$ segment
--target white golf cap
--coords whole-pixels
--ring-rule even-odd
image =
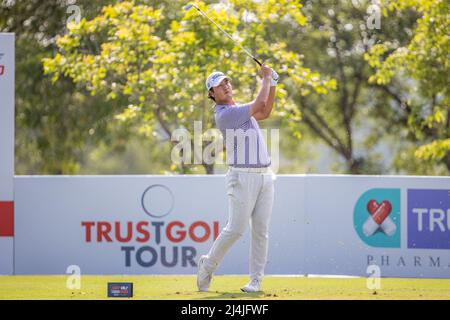
[[[214,71],[216,72],[212,72],[208,77],[206,81],[206,87],[208,91],[212,88],[218,86],[224,79],[228,79],[230,80],[232,79],[224,74],[225,73]]]

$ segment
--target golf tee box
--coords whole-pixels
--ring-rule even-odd
[[[108,282],[107,290],[108,292],[108,297],[132,297],[133,295],[133,283],[123,282]]]

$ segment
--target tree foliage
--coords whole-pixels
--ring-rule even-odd
[[[391,42],[385,42],[375,45],[366,56],[366,60],[377,71],[370,77],[369,82],[381,85],[388,85],[396,78],[408,83],[408,89],[406,89],[406,99],[399,99],[408,114],[408,128],[415,138],[424,144],[415,151],[416,157],[426,160],[443,161],[450,171],[450,126],[449,85],[450,63],[449,55],[450,49],[450,2],[443,0],[404,0],[396,1],[384,0],[383,4],[386,17],[392,11],[401,13],[409,9],[416,11],[420,16],[409,42],[404,45]]]
[[[77,173],[83,160],[85,148],[89,145],[105,141],[113,148],[122,148],[126,131],[118,132],[116,136],[111,135],[112,124],[103,106],[105,101],[102,96],[88,97],[80,87],[76,87],[69,79],[63,79],[57,83],[52,83],[49,78],[43,75],[42,59],[53,54],[55,50],[54,42],[56,34],[64,34],[66,27],[68,1],[60,0],[45,1],[32,0],[28,1],[4,1],[0,3],[0,32],[14,32],[16,37],[16,113],[15,166],[17,174],[68,174]],[[78,0],[78,4],[83,8],[83,15],[95,14],[98,8],[111,1],[93,1]],[[110,109],[116,106],[110,105]]]
[[[248,102],[258,91],[257,65],[194,9],[187,12],[180,9],[187,2],[178,0],[93,1],[77,0],[83,18],[80,23],[67,25],[71,0],[0,1],[0,31],[16,32],[16,172],[48,174],[139,172],[213,172],[214,167],[206,163],[195,166],[171,164],[170,155],[170,136],[175,128],[186,128],[192,133],[193,121],[201,120],[203,133],[214,127],[212,102],[207,99],[204,80],[212,70],[226,71],[232,78],[237,102]],[[281,161],[285,165],[284,172],[314,171],[326,161],[333,166],[320,172],[365,173],[446,174],[450,171],[448,88],[448,56],[449,2],[436,0],[382,0],[383,16],[380,29],[368,30],[366,24],[369,0],[347,1],[316,0],[294,1],[230,1],[195,2],[261,60],[265,61],[281,75],[273,117],[262,126],[282,128]],[[211,141],[197,137],[204,146]],[[321,152],[317,162],[311,153]]]
[[[127,104],[115,118],[124,121],[138,121],[142,132],[149,134],[159,127],[169,136],[174,129],[182,127],[192,129],[194,120],[202,121],[204,131],[213,127],[213,113],[205,91],[204,81],[209,73],[219,68],[232,77],[238,100],[245,103],[253,98],[258,89],[257,66],[213,25],[193,10],[187,12],[180,10],[184,2],[174,1],[170,4],[161,4],[158,8],[128,0],[114,5],[106,6],[100,15],[90,20],[82,19],[79,24],[69,25],[68,34],[57,39],[59,51],[54,57],[44,59],[44,70],[55,82],[63,75],[72,78],[76,83],[81,84],[94,95],[98,93],[105,94],[110,101],[125,96]],[[297,1],[269,1],[262,3],[251,3],[243,1],[231,1],[226,5],[209,5],[198,1],[198,6],[249,49],[264,59],[271,57],[269,64],[275,68],[283,79],[288,79],[294,83],[293,89],[307,95],[310,91],[325,93],[336,85],[333,80],[324,79],[317,73],[303,66],[301,55],[287,49],[287,38],[269,42],[270,30],[281,20],[298,28],[306,23],[305,17],[300,13],[301,4]],[[278,91],[277,104],[289,109],[293,102],[284,85],[280,84]],[[212,172],[211,166],[203,163],[207,172]],[[181,167],[182,171],[186,173],[187,167]]]

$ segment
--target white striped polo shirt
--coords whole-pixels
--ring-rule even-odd
[[[223,136],[226,144],[227,160],[228,165],[239,168],[257,168],[270,166],[271,160],[268,153],[266,144],[260,128],[255,118],[250,115],[250,103],[241,105],[215,105],[215,121]]]

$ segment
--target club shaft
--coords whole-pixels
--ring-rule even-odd
[[[249,56],[260,66],[262,66],[262,63],[257,59],[246,49],[235,40],[232,37],[232,36],[227,33],[223,28],[210,18],[201,10],[196,6],[194,4],[193,6],[199,13],[205,17],[211,22],[218,28],[230,39]]]

